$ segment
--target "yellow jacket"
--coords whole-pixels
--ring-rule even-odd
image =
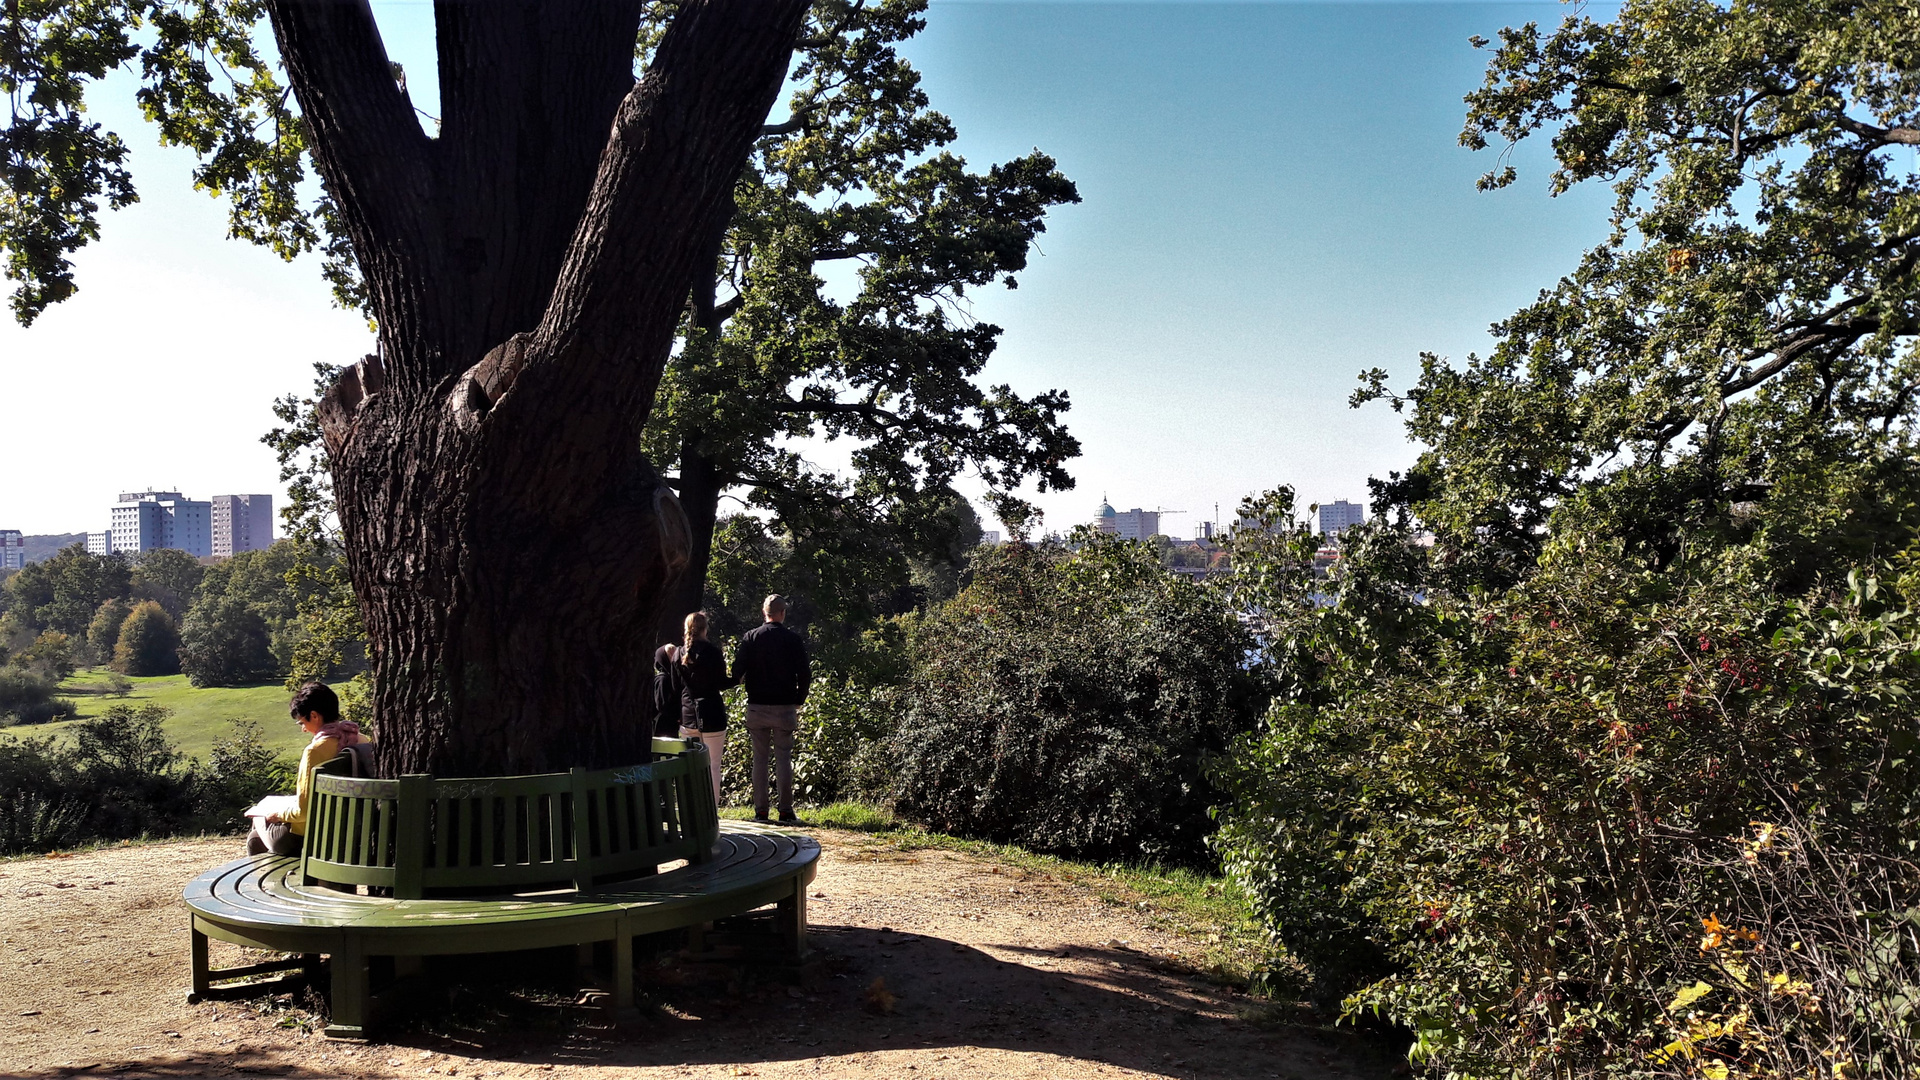
[[[291,833],[304,835],[313,781],[312,776],[316,768],[329,762],[339,754],[343,744],[339,738],[317,735],[303,750],[299,767],[296,792],[298,806],[293,815],[284,820]]]

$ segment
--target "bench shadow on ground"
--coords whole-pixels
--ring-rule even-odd
[[[638,1016],[615,1017],[582,989],[569,950],[434,959],[421,982],[402,989],[411,1009],[383,1026],[369,1052],[372,1066],[391,1058],[415,1071],[428,1053],[512,1066],[608,1067],[740,1066],[820,1058],[828,1075],[835,1057],[915,1051],[934,1057],[919,1069],[968,1073],[967,1057],[985,1049],[1053,1055],[1168,1077],[1268,1078],[1381,1077],[1405,1074],[1391,1048],[1363,1036],[1333,1031],[1208,985],[1199,977],[1122,946],[993,946],[1009,959],[935,936],[820,924],[810,930],[811,956],[803,964],[777,963],[777,937],[769,920],[749,917],[720,924],[695,950],[665,945],[642,961]],[[297,1052],[277,1054],[117,1061],[12,1076],[104,1075],[163,1078],[205,1075],[322,1076],[328,1071],[287,1064]]]

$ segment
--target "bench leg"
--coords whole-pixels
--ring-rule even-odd
[[[790,898],[780,901],[777,906],[777,917],[788,952],[795,960],[804,958],[808,951],[806,941],[807,918],[805,886],[797,886],[794,893]]]
[[[356,943],[331,956],[331,1021],[324,1032],[329,1038],[359,1040],[366,1038],[368,1000],[368,973],[367,958]]]
[[[633,935],[623,920],[613,941],[613,991],[615,1009],[623,1012],[634,1008],[635,1000],[633,949]]]
[[[209,957],[209,939],[196,927],[191,927],[191,938],[192,990],[188,1000],[189,1004],[198,1003],[211,989],[211,981]]]

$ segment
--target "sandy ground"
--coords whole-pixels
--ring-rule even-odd
[[[235,840],[201,840],[117,847],[72,856],[0,862],[0,1076],[557,1077],[740,1077],[1051,1078],[1170,1077],[1353,1078],[1405,1075],[1404,1065],[1354,1037],[1274,1021],[1273,1012],[1194,976],[1184,960],[1198,955],[1195,942],[1149,928],[1146,913],[1104,902],[1087,890],[976,857],[940,851],[904,851],[860,834],[820,830],[824,858],[809,897],[814,957],[800,966],[774,964],[748,921],[709,935],[700,954],[668,949],[646,964],[641,1017],[619,1025],[576,992],[585,984],[569,955],[523,953],[436,963],[411,996],[414,1006],[368,1046],[330,1041],[316,1034],[324,1006],[312,990],[188,1006],[188,932],[180,889],[198,872],[230,857]],[[245,962],[242,951],[215,943],[215,966]]]

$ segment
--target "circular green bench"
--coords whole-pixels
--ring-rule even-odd
[[[243,993],[247,987],[215,987],[215,983],[316,966],[321,955],[331,958],[331,1037],[364,1038],[370,1013],[368,960],[393,956],[400,967],[422,956],[612,943],[614,1007],[630,1008],[633,1000],[632,943],[635,936],[697,925],[774,903],[788,947],[797,955],[805,949],[805,890],[815,873],[820,848],[811,838],[752,822],[718,822],[704,747],[696,741],[655,740],[656,761],[629,768],[501,778],[364,780],[325,774],[315,776],[304,855],[242,858],[197,876],[183,892],[191,917],[194,997]],[[213,971],[208,962],[208,939],[296,954],[299,958]],[[682,860],[686,864],[661,874],[659,866]]]

